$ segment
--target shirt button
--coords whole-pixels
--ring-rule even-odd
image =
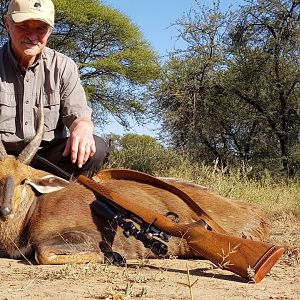
[[[28,101],[27,99],[25,103],[28,104],[29,103],[29,99]]]
[[[27,82],[29,82],[29,78],[27,76],[26,81]]]
[[[28,123],[29,122],[25,121],[25,125],[28,125]]]

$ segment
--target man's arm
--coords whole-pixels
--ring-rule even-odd
[[[75,119],[69,128],[70,132],[70,136],[67,141],[66,146],[63,153],[63,156],[71,155],[71,159],[72,163],[76,163],[80,169],[84,163],[91,157],[95,154],[96,150],[95,142],[93,136],[93,132],[94,126],[89,116],[81,116]]]

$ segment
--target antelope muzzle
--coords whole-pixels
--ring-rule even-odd
[[[0,216],[2,219],[6,219],[12,212],[12,206],[13,198],[15,187],[15,182],[13,177],[12,176],[8,176],[8,177],[2,179],[0,183]]]

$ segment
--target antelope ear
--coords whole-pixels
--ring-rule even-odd
[[[27,179],[25,182],[33,188],[40,193],[44,194],[56,191],[66,187],[69,183],[70,182],[64,179],[50,174],[43,177],[39,179]]]

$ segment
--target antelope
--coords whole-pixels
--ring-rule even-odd
[[[44,171],[33,168],[29,165],[37,151],[42,139],[44,122],[43,115],[43,109],[40,108],[40,119],[36,135],[32,140],[17,157],[8,155],[1,140],[0,143],[0,249],[6,253],[10,258],[34,257],[38,264],[54,264],[83,263],[91,261],[103,262],[112,255],[119,254],[127,259],[147,257],[154,259],[155,255],[138,241],[132,238],[128,239],[122,234],[122,230],[108,219],[95,213],[92,208],[96,196],[93,191],[77,181],[69,182]],[[265,216],[254,206],[241,202],[234,202],[224,197],[215,194],[200,186],[182,181],[165,178],[165,181],[181,189],[192,196],[200,207],[210,215],[229,234],[241,237],[246,236],[258,240],[264,240],[268,238],[269,225]],[[143,189],[140,184],[133,181],[127,184],[122,181],[111,184],[113,188],[129,194],[133,202],[142,203],[145,207],[166,215],[170,212],[175,212],[181,223],[190,223],[199,220],[199,216],[194,212],[177,196],[167,191],[158,190],[149,186]],[[193,258],[198,257],[191,250],[185,241],[179,238],[172,238],[169,243],[169,253],[180,258]]]

